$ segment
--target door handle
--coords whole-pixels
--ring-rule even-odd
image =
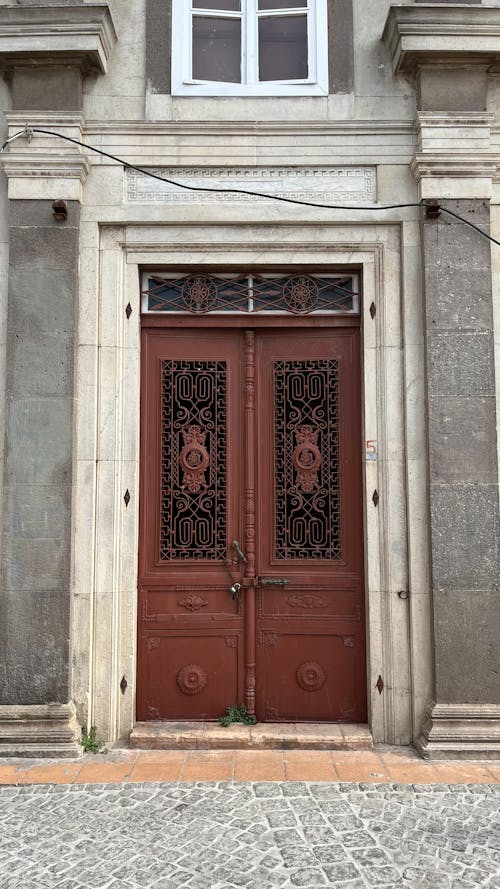
[[[240,547],[239,541],[237,540],[233,540],[231,545],[232,547],[235,551],[240,561],[244,563],[247,563],[247,558],[245,554],[243,552]]]
[[[265,586],[271,585],[284,586],[288,585],[290,582],[290,580],[285,578],[268,578],[256,577],[256,585]]]

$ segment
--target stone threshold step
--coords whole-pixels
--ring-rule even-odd
[[[354,724],[296,723],[262,723],[251,726],[235,724],[225,727],[209,722],[182,722],[150,721],[137,723],[130,736],[130,746],[135,749],[199,749],[206,750],[229,749],[242,749],[257,750],[261,749],[364,750],[370,750],[374,747],[370,730],[367,725]]]

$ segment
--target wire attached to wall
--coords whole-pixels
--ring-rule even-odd
[[[224,188],[189,185],[160,175],[65,134],[27,125],[24,129],[14,134],[3,143],[0,149],[1,154],[9,144],[23,136],[31,140],[35,133],[52,136],[69,142],[113,161],[125,168],[133,170],[151,178],[188,191],[217,193],[224,194],[238,194],[291,204],[312,207],[318,209],[343,210],[369,212],[377,212],[398,209],[428,207],[424,202],[415,202],[381,205],[358,205],[317,203],[283,196],[265,194],[249,190],[236,188]],[[499,246],[500,241],[490,235],[478,226],[459,214],[442,206],[438,203],[433,203],[432,207],[433,215],[444,213],[450,216],[479,233],[482,237]]]

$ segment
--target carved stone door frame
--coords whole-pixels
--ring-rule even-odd
[[[144,267],[241,266],[254,264],[285,267],[360,268],[363,279],[362,339],[363,437],[368,446],[364,466],[364,504],[369,720],[375,741],[407,744],[418,730],[429,697],[432,672],[429,601],[426,493],[427,475],[423,425],[423,353],[421,292],[409,259],[418,255],[418,223],[374,223],[245,223],[97,224],[90,216],[82,222],[82,236],[88,245],[83,252],[77,365],[73,575],[73,694],[81,718],[98,725],[106,738],[125,737],[135,723],[135,691],[140,375],[139,272]],[[403,244],[406,268],[402,272]]]

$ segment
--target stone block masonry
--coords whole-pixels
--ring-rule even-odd
[[[10,285],[7,340],[6,378],[9,395],[6,417],[6,440],[2,594],[0,601],[0,701],[6,705],[38,705],[52,702],[65,703],[69,700],[70,520],[72,473],[73,361],[77,291],[79,203],[68,202],[68,221],[60,224],[54,220],[51,201],[11,201]]]
[[[443,212],[437,221],[426,220],[422,227],[425,284],[430,490],[435,657],[435,702],[446,702],[446,712],[436,718],[451,718],[453,709],[459,707],[450,733],[456,732],[455,743],[464,750],[473,743],[465,704],[484,706],[483,727],[489,719],[490,741],[496,734],[492,727],[500,700],[498,665],[500,661],[500,633],[498,473],[497,463],[490,243],[472,230],[465,229],[458,221]],[[443,205],[489,231],[489,202],[482,200],[441,201]],[[444,738],[433,747],[433,731],[427,726],[428,739],[422,743],[422,752],[435,752]],[[481,744],[481,719],[477,714],[477,744]]]

